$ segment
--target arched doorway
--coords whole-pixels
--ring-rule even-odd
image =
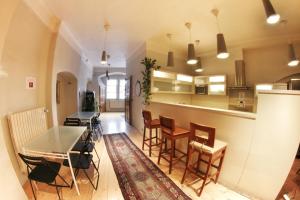
[[[58,124],[62,126],[65,119],[65,118],[73,113],[78,111],[78,107],[77,88],[77,80],[75,76],[71,73],[67,72],[61,72],[57,74],[56,90],[56,94],[57,114]]]

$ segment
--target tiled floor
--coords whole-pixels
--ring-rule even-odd
[[[99,186],[97,191],[93,191],[90,185],[86,181],[84,176],[78,177],[81,195],[77,196],[74,187],[72,190],[68,189],[63,189],[64,200],[70,199],[75,200],[79,199],[82,200],[122,200],[123,198],[115,173],[105,147],[104,141],[102,138],[96,146],[97,150],[101,157],[100,166],[100,177]],[[170,177],[180,188],[194,200],[247,200],[249,199],[234,192],[219,184],[210,183],[205,188],[200,198],[197,196],[192,188],[186,184],[181,185],[180,182],[184,169],[184,164],[179,164],[174,166],[174,169]],[[101,115],[102,125],[103,123],[104,134],[118,133],[123,132],[127,133],[131,140],[140,148],[142,143],[142,135],[134,128],[125,123],[124,117],[124,113],[106,113]],[[39,191],[38,196],[38,200],[57,199],[55,193],[51,189],[51,193]],[[168,170],[167,164],[162,160],[160,167],[166,174]],[[157,163],[157,156],[158,152],[154,151],[153,155],[150,159],[155,163]],[[25,187],[26,192],[31,196],[31,192],[28,183]],[[64,169],[63,173],[65,177],[68,177],[68,169]],[[44,190],[43,188],[39,186],[40,190]],[[147,151],[145,148],[145,152],[147,156]],[[190,182],[188,178],[186,182]]]

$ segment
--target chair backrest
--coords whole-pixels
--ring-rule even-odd
[[[194,123],[190,123],[190,128],[191,136],[190,140],[192,140],[196,141],[205,145],[213,148],[214,147],[215,137],[215,128],[202,125]],[[197,137],[196,132],[197,130],[203,132],[204,132],[208,134],[207,138],[198,136]]]
[[[171,118],[163,116],[160,115],[159,118],[160,119],[161,131],[169,134],[173,134],[173,133],[175,129],[175,120]]]
[[[144,126],[145,125],[147,126],[151,124],[152,118],[151,112],[146,110],[143,110],[142,113],[143,118],[144,122]]]
[[[65,123],[64,121],[64,126],[80,126],[81,124],[81,123],[80,119],[76,118],[66,118]]]
[[[92,134],[93,132],[92,131],[88,131],[88,133],[85,139],[85,143],[93,142],[92,141]]]
[[[47,161],[42,157],[33,157],[29,156],[19,153],[18,154],[20,157],[29,168],[32,169],[31,166],[46,165]]]

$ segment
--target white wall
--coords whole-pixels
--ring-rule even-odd
[[[296,92],[288,91],[287,93],[279,94],[270,92],[270,93],[259,94],[258,99],[257,116],[253,135],[251,141],[252,144],[249,153],[244,172],[239,183],[238,188],[248,193],[263,199],[270,200],[275,199],[286,179],[290,171],[296,155],[300,141],[300,125],[299,121],[300,117],[300,92]]]
[[[51,112],[51,103],[57,101],[51,101],[52,90],[55,86],[56,80],[52,80],[54,74],[52,72],[54,60],[54,53],[57,45],[59,48],[63,42],[59,38],[58,45],[56,42],[58,34],[40,19],[30,7],[22,1],[16,0],[4,0],[1,2],[0,15],[0,26],[1,30],[0,37],[0,50],[1,64],[4,70],[8,72],[9,76],[0,80],[0,112],[1,121],[0,130],[0,140],[1,150],[0,154],[2,167],[7,174],[2,174],[1,181],[1,192],[3,189],[7,199],[24,199],[26,198],[21,186],[26,180],[26,176],[20,172],[16,159],[7,124],[6,115],[12,112],[16,112],[41,106],[48,108]],[[55,71],[58,72],[67,68],[73,73],[80,74],[84,77],[79,87],[83,88],[87,78],[91,76],[91,69],[81,64],[80,55],[76,54],[76,63],[80,66],[76,72],[73,63],[69,66],[59,65],[56,59]],[[35,90],[27,90],[25,86],[25,78],[29,76],[37,78],[37,86]],[[64,48],[61,54],[65,56],[72,54],[70,49]],[[52,119],[52,113],[48,112],[47,118]],[[60,64],[70,64],[75,62],[60,62]],[[52,126],[52,120],[49,120],[49,126]],[[15,193],[9,193],[12,189]],[[3,150],[5,144],[6,150]],[[20,185],[16,177],[18,177]],[[6,182],[6,186],[2,181]]]
[[[81,99],[79,99],[79,93],[85,91],[87,86],[87,82],[92,79],[92,69],[82,62],[80,56],[72,47],[62,36],[58,35],[56,45],[54,56],[52,76],[52,91],[51,95],[52,101],[53,124],[56,125],[58,124],[57,114],[56,95],[56,86],[57,74],[61,72],[68,72],[74,75],[78,81],[77,95],[78,109],[79,111],[81,108],[82,100],[83,96],[81,94]]]
[[[43,70],[39,70],[38,65],[44,70],[47,63],[47,58],[45,54],[50,48],[45,48],[51,39],[51,32],[41,23],[35,19],[34,15],[22,1],[18,0],[1,0],[0,15],[0,62],[5,70],[10,74],[7,78],[0,78],[0,139],[0,157],[1,169],[0,190],[3,197],[8,200],[25,200],[26,196],[20,183],[24,181],[24,178],[18,170],[18,164],[16,160],[13,148],[11,143],[7,125],[7,121],[5,117],[7,113],[39,105],[45,105],[43,98],[38,96],[44,93],[41,87],[34,91],[25,90],[25,77],[29,75],[39,75]],[[43,85],[43,76],[38,78],[38,84]],[[37,39],[33,41],[29,41],[30,38]],[[22,24],[18,23],[22,20]]]
[[[127,59],[126,64],[126,76],[128,77],[132,76],[133,95],[132,96],[132,123],[134,127],[135,127],[141,132],[143,131],[142,110],[144,108],[142,95],[139,97],[135,95],[135,85],[137,81],[137,80],[142,81],[142,76],[141,71],[145,70],[144,69],[144,65],[140,64],[141,60],[145,58],[146,54],[146,44],[144,44],[141,46]]]

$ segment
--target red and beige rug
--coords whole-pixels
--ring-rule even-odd
[[[113,165],[123,196],[125,200],[174,200],[192,200],[169,178],[148,158],[144,154],[128,137],[125,133],[118,134],[104,135],[105,142],[108,153]]]

